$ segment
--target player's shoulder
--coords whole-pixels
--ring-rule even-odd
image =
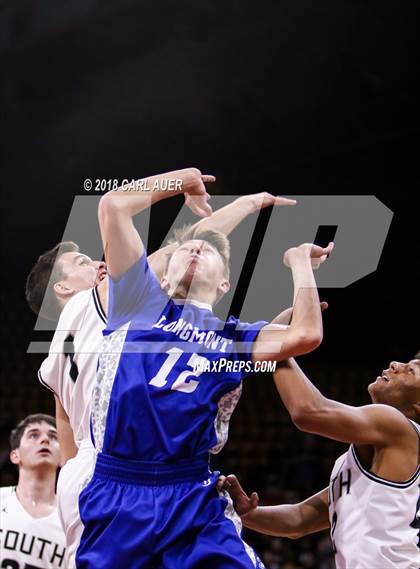
[[[76,293],[66,304],[61,313],[57,329],[71,329],[71,323],[84,319],[90,314],[97,316],[105,321],[105,314],[101,306],[99,298],[96,289],[89,289]]]
[[[71,298],[69,300],[64,307],[61,314],[64,315],[71,313],[76,310],[78,310],[81,308],[85,308],[92,300],[93,290],[95,289],[89,288],[91,289],[84,290],[77,293]]]
[[[369,411],[370,413],[382,418],[398,422],[407,426],[410,426],[406,416],[400,411],[396,408],[392,406],[387,404],[377,403],[372,403],[361,407]]]
[[[370,414],[370,419],[374,421],[378,427],[380,427],[387,436],[386,438],[392,445],[396,442],[399,446],[403,439],[416,442],[419,434],[419,429],[414,427],[414,422],[410,421],[401,411],[390,405],[377,403],[375,403],[361,407]]]
[[[340,455],[334,462],[334,463],[331,474],[331,478],[337,473],[341,470],[343,465],[348,459],[349,454],[351,454],[351,446],[349,446],[347,450]]]

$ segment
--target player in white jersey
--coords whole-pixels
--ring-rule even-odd
[[[91,259],[80,252],[77,246],[70,241],[58,245],[40,257],[27,280],[27,300],[34,312],[39,313],[42,304],[44,316],[51,319],[60,316],[49,354],[39,370],[39,380],[55,394],[57,413],[57,422],[62,453],[66,462],[60,473],[57,490],[59,514],[66,534],[67,546],[66,567],[74,567],[74,556],[83,528],[79,517],[78,498],[84,480],[89,477],[93,463],[94,451],[90,438],[89,425],[91,392],[96,375],[97,356],[102,340],[102,331],[106,324],[107,300],[107,281],[105,264]],[[265,192],[239,198],[197,224],[203,229],[213,229],[228,234],[246,217],[264,207],[275,205],[293,205],[295,201],[273,196]],[[151,188],[155,179],[181,179],[185,184],[186,200],[195,200],[192,196],[204,182],[212,181],[213,177],[203,176],[195,170],[187,169],[148,179],[148,183]],[[174,246],[167,246],[149,256],[149,261],[155,273],[160,278],[166,265],[166,256]]]
[[[54,418],[44,414],[33,414],[22,420],[12,432],[10,438],[11,451],[9,460],[19,468],[19,477],[17,487],[0,487],[0,568],[5,569],[67,569],[64,562],[65,552],[65,538],[57,512],[55,489],[56,474],[60,463],[60,452]]]
[[[337,569],[418,569],[420,565],[420,497],[419,493],[420,473],[419,458],[420,444],[420,353],[408,363],[392,362],[368,388],[373,404],[360,407],[350,406],[325,398],[303,373],[294,360],[290,360],[275,372],[275,380],[278,391],[295,424],[300,430],[324,436],[338,441],[352,443],[348,451],[337,460],[331,475],[329,487],[299,504],[267,507],[258,507],[258,496],[255,492],[248,498],[234,475],[227,477],[227,484],[245,526],[268,535],[296,538],[331,527]]]
[[[57,401],[57,420],[68,429],[67,461],[59,475],[57,488],[58,510],[66,538],[67,549],[66,554],[66,568],[74,567],[73,559],[82,530],[78,507],[78,496],[84,480],[89,476],[94,458],[94,449],[90,439],[89,427],[92,384],[96,372],[97,354],[100,349],[102,331],[106,324],[106,317],[98,292],[99,286],[81,292],[70,298],[63,309],[51,344],[49,356],[44,360],[38,373],[40,382],[53,392]],[[70,454],[73,437],[78,451],[73,459]]]

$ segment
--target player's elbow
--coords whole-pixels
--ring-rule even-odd
[[[309,353],[313,351],[321,345],[323,337],[322,330],[303,329],[295,333],[292,338],[293,348],[294,355],[298,356],[303,355]]]
[[[302,539],[300,538],[304,537],[305,533],[301,532],[302,533],[296,533],[290,534],[286,536],[288,539],[295,540]]]
[[[106,220],[107,217],[114,214],[119,209],[121,200],[120,200],[118,195],[112,192],[110,192],[101,197],[99,202],[98,211],[99,222]]]
[[[313,432],[316,428],[319,421],[320,414],[320,410],[317,405],[311,402],[303,401],[297,405],[290,413],[292,421],[297,428],[301,431],[306,432]]]

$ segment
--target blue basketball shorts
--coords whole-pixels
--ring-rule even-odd
[[[77,569],[260,569],[264,567],[255,553],[241,538],[241,522],[234,510],[230,498],[225,494],[219,494],[216,487],[218,472],[209,473],[207,456],[171,464],[121,460],[110,456],[99,454],[92,479],[79,496],[79,508],[84,530],[76,556]]]

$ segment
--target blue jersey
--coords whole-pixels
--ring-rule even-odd
[[[145,254],[119,280],[109,280],[109,317],[93,396],[92,431],[96,448],[105,454],[124,459],[147,461],[174,461],[193,458],[207,453],[220,451],[227,439],[228,422],[240,396],[242,379],[248,373],[246,363],[252,362],[252,344],[265,322],[248,324],[231,317],[225,322],[214,316],[210,305],[192,301],[180,302],[169,298],[150,269]]]

